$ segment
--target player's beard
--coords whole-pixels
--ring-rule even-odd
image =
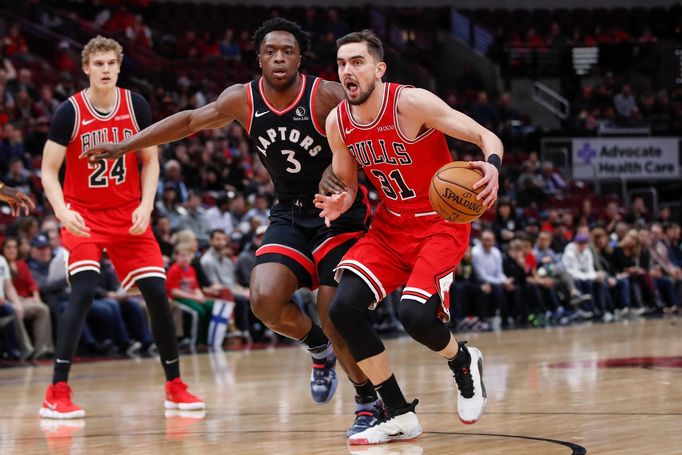
[[[360,105],[367,101],[367,100],[371,95],[375,89],[376,83],[374,80],[365,92],[361,92],[356,99],[352,100],[346,92],[346,97],[349,104],[354,105]]]

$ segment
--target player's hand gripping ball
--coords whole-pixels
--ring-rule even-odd
[[[445,220],[456,223],[466,223],[476,220],[489,208],[477,199],[478,193],[483,190],[483,186],[473,190],[473,185],[483,177],[482,171],[470,167],[469,163],[465,161],[455,161],[442,166],[433,177],[429,189],[429,199],[434,210]]]

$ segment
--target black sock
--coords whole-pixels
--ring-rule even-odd
[[[465,346],[466,342],[458,342],[458,349],[457,353],[454,358],[448,360],[448,365],[452,370],[459,369],[465,367],[469,367],[471,359],[470,354],[468,350]]]
[[[408,405],[394,375],[392,374],[390,378],[380,384],[375,386],[376,390],[381,397],[385,405],[389,408],[395,410],[407,407]]]
[[[369,379],[361,384],[357,384],[352,381],[354,387],[356,392],[355,401],[359,404],[366,404],[375,401],[378,397],[376,390]]]
[[[55,349],[55,359],[52,383],[67,382],[72,359],[76,351],[86,317],[91,307],[99,276],[98,272],[87,270],[71,276],[71,293],[66,307],[60,318]]]
[[[167,381],[171,381],[180,376],[178,347],[175,335],[176,331],[174,320],[170,308],[170,304],[167,297],[165,286],[165,279],[156,277],[149,277],[137,281],[136,284],[145,300],[150,317],[151,329],[159,353],[160,359]]]
[[[319,326],[313,323],[309,332],[300,341],[304,343],[308,346],[308,350],[313,353],[324,351],[328,347],[329,341],[327,337]]]

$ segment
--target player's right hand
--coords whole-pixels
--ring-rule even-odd
[[[85,151],[80,156],[80,158],[85,158],[92,162],[96,162],[104,159],[115,160],[122,156],[127,152],[125,147],[121,147],[121,143],[102,143]]]
[[[325,225],[330,228],[331,221],[336,219],[345,211],[346,205],[346,201],[349,197],[348,191],[342,191],[344,192],[334,194],[330,196],[320,194],[316,194],[314,200],[314,204],[316,208],[321,209],[319,216],[325,219]]]
[[[58,217],[63,226],[71,233],[76,236],[81,237],[90,237],[90,228],[86,226],[85,222],[81,215],[77,212],[69,209],[67,209]]]

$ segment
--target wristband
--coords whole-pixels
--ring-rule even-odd
[[[487,159],[487,162],[493,165],[498,171],[499,173],[501,166],[501,159],[499,155],[495,154],[491,154]]]

